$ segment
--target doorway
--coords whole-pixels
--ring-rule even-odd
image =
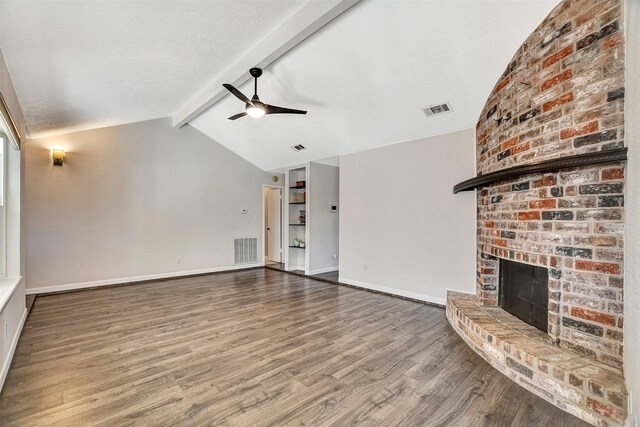
[[[263,190],[264,222],[263,226],[264,258],[265,264],[278,264],[282,263],[283,251],[283,214],[283,187],[277,186],[270,186],[264,185]]]

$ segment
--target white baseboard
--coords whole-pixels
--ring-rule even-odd
[[[338,271],[339,269],[338,265],[333,267],[329,267],[321,269],[313,270],[312,269],[309,273],[309,275],[315,275],[329,272]]]
[[[18,343],[25,322],[29,311],[25,308],[23,314],[10,347],[9,351],[0,371],[0,392],[2,389],[5,381]]]
[[[26,294],[38,294],[97,287],[104,286],[144,281],[171,278],[175,278],[183,276],[220,272],[251,268],[264,266],[264,262],[258,263],[216,267],[212,268],[174,272],[146,275],[85,282],[41,287],[29,288],[26,289]]]
[[[413,299],[439,305],[444,307],[446,303],[445,298],[439,298],[403,290],[368,283],[341,277],[337,281],[350,285],[367,289],[386,293],[394,295]]]

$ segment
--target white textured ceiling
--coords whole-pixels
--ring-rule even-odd
[[[9,67],[32,137],[54,132],[58,133],[169,116],[207,82],[224,71],[259,40],[277,28],[305,4],[306,0],[116,1],[52,1],[0,0],[0,44]]]
[[[558,2],[554,0],[499,1],[495,0],[437,0],[410,1],[364,0],[267,68],[259,81],[259,95],[264,102],[282,106],[309,110],[307,116],[277,115],[254,119],[247,117],[231,122],[226,117],[243,110],[243,104],[233,96],[228,96],[191,122],[193,126],[264,170],[272,170],[309,161],[473,127],[489,93],[516,50]],[[421,110],[425,106],[446,101],[452,104],[455,112],[426,119]],[[309,150],[295,152],[288,147],[303,143]],[[251,82],[239,88],[249,97],[252,92]]]

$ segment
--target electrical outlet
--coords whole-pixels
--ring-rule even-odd
[[[401,278],[403,279],[407,279],[407,273],[404,269],[402,272],[401,270]]]
[[[368,271],[368,265],[366,264],[363,265],[363,270],[366,271]]]
[[[176,257],[176,264],[181,264],[182,260],[181,257]]]

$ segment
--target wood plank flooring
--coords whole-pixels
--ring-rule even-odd
[[[339,271],[335,271],[323,273],[312,275],[306,275],[304,271],[300,270],[290,270],[289,273],[294,274],[300,275],[305,277],[318,279],[330,283],[339,284]],[[265,265],[266,268],[281,271],[285,271],[283,263],[270,262]]]
[[[328,281],[338,283],[339,276],[339,272],[337,271],[331,271],[333,272],[329,272],[317,274],[311,277],[323,279]]]
[[[266,269],[258,269],[38,297],[28,318],[0,399],[0,426],[137,425],[228,425],[232,426],[269,425],[538,426],[581,426],[586,424],[519,387],[482,360],[449,328],[443,309]]]

